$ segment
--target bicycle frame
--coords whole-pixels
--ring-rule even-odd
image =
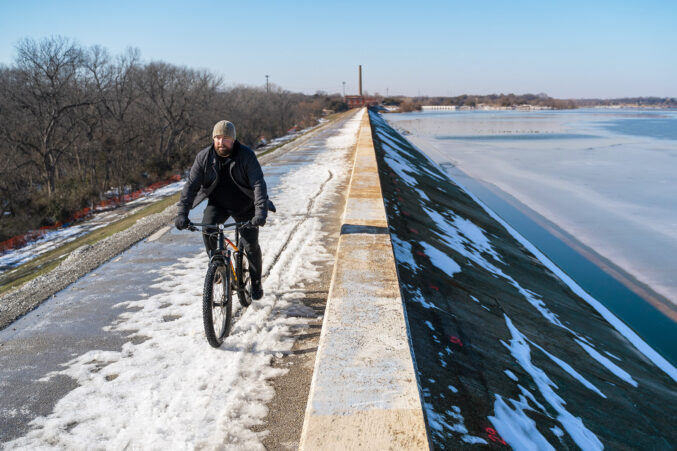
[[[234,252],[241,252],[239,248],[240,228],[245,227],[250,223],[247,222],[233,222],[229,223],[217,224],[195,223],[190,223],[188,228],[191,230],[196,231],[197,227],[216,228],[217,232],[202,231],[203,234],[211,236],[218,233],[217,242],[217,248],[214,253],[210,258],[210,265],[214,259],[223,259],[225,264],[227,262],[230,267],[236,284],[238,283],[237,273],[230,257],[231,253],[229,247],[233,249]],[[235,226],[235,243],[225,236],[224,230],[234,226]]]

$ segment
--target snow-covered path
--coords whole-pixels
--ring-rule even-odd
[[[361,114],[322,130],[298,150],[285,153],[263,168],[278,211],[261,230],[266,296],[245,310],[238,309],[231,335],[218,351],[209,347],[203,335],[201,313],[202,281],[207,264],[199,234],[172,230],[157,239],[143,242],[82,279],[0,333],[0,411],[2,440],[7,448],[41,449],[62,448],[142,449],[214,447],[261,449],[261,434],[250,430],[266,416],[266,403],[273,395],[269,380],[283,371],[270,366],[273,356],[288,352],[292,345],[289,330],[304,326],[303,282],[315,278],[314,264],[333,258],[322,247],[321,217],[350,173],[346,158],[354,144]],[[202,215],[196,211],[190,216],[198,221]]]

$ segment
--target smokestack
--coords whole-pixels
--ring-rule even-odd
[[[362,67],[363,66],[359,65],[359,96],[362,96]]]

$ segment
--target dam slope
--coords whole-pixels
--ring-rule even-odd
[[[369,112],[385,205],[429,435],[434,449],[454,449],[478,446],[523,449],[671,449],[677,441],[673,421],[677,416],[677,370],[669,363],[498,218],[482,205],[375,113]]]

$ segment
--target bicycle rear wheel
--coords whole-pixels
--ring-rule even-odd
[[[224,263],[218,261],[211,264],[210,265],[205,278],[205,284],[203,294],[203,320],[204,328],[207,340],[212,347],[218,348],[223,342],[230,332],[232,315],[232,290],[230,272]]]
[[[252,289],[252,285],[249,260],[245,252],[238,252],[235,257],[236,261],[236,270],[238,283],[237,284],[237,293],[240,304],[245,307],[250,305],[252,301],[252,297],[251,293]]]

